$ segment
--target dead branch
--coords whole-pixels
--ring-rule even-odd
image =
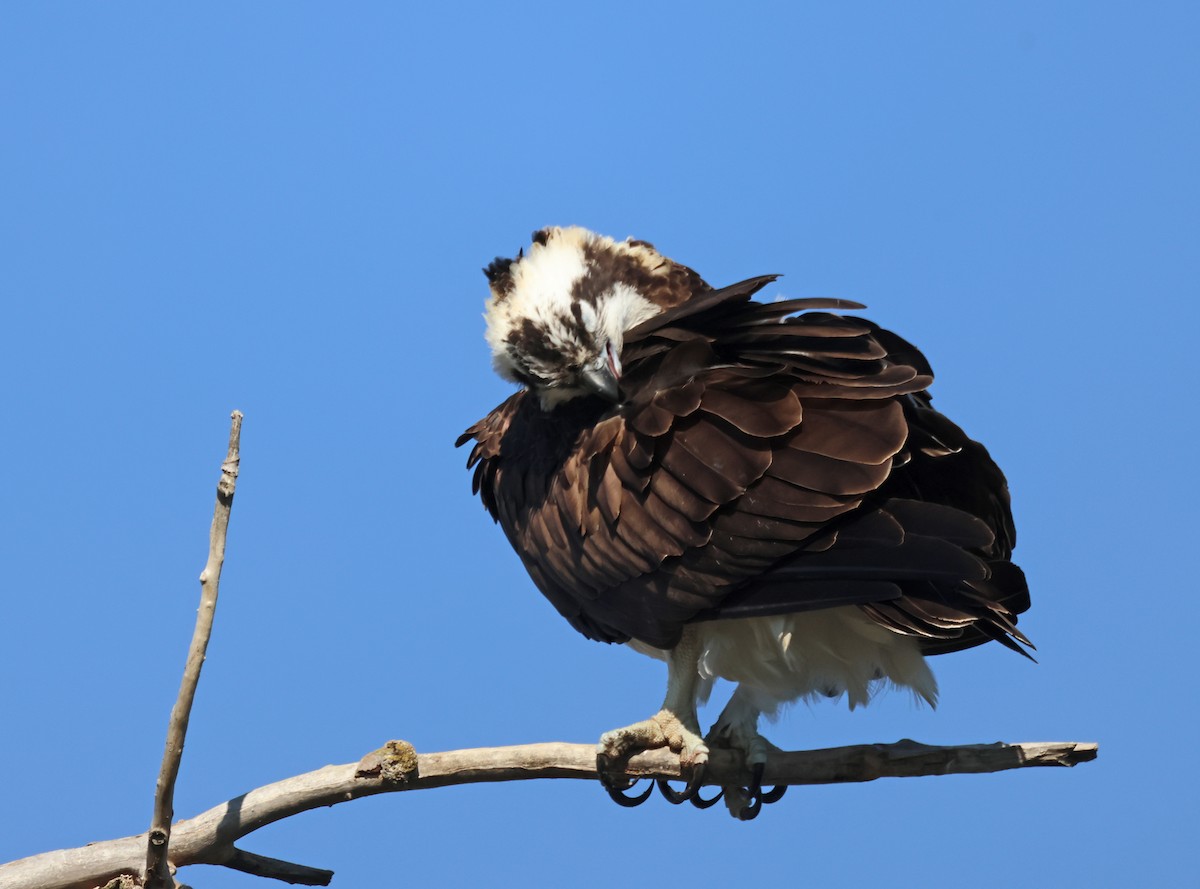
[[[393,741],[354,764],[332,765],[261,787],[173,826],[169,860],[176,867],[198,864],[215,864],[304,885],[328,885],[333,872],[284,862],[240,850],[233,843],[265,825],[306,811],[381,793],[427,789],[452,785],[550,778],[597,780],[595,745],[558,742],[420,754],[404,741]],[[1098,745],[1078,742],[933,746],[905,740],[894,743],[772,753],[763,778],[767,784],[794,785],[865,782],[880,778],[982,773],[1041,766],[1071,766],[1097,758]],[[0,865],[0,885],[8,889],[93,889],[125,875],[138,875],[143,862],[148,833],[68,850],[51,852]],[[624,768],[630,778],[679,778],[678,756],[661,750],[634,756]],[[749,778],[739,754],[714,748],[711,752],[704,783],[715,785],[742,784]]]
[[[556,742],[507,747],[469,749],[420,755],[405,741],[392,741],[353,764],[330,766],[260,787],[187,820],[173,823],[173,798],[190,712],[213,623],[229,518],[238,470],[242,414],[235,411],[210,534],[209,559],[201,575],[201,603],[178,697],[171,714],[151,828],[143,834],[38,855],[0,865],[0,886],[10,889],[176,889],[173,870],[192,864],[220,865],[255,875],[303,885],[328,885],[334,872],[262,856],[233,845],[263,826],[300,813],[376,794],[466,784],[553,778],[598,780],[595,745]],[[960,746],[933,746],[907,741],[807,751],[773,751],[762,777],[765,783],[779,786],[873,781],[877,778],[991,772],[1035,766],[1070,766],[1096,758],[1098,745],[1086,743],[981,744]],[[745,787],[750,778],[741,755],[724,749],[712,749],[703,783],[728,788]],[[620,766],[629,779],[679,779],[679,757],[663,749],[635,756]]]
[[[149,889],[169,889],[175,885],[168,866],[168,856],[173,816],[173,793],[179,770],[191,709],[212,630],[224,557],[227,529],[237,480],[240,452],[240,434],[243,415],[235,410],[231,416],[231,426],[227,456],[222,465],[210,535],[208,560],[200,576],[201,596],[194,632],[189,648],[180,689],[170,716],[161,769],[157,780],[152,823],[147,835],[145,866],[145,886]]]

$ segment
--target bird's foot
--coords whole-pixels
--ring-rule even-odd
[[[786,791],[786,785],[781,785],[764,792],[762,786],[762,779],[769,752],[780,750],[759,734],[755,726],[742,723],[727,723],[719,721],[706,739],[712,747],[737,750],[741,752],[751,776],[747,787],[732,785],[723,787],[722,791],[730,814],[739,820],[751,820],[757,817],[763,805],[776,802],[781,799]]]
[[[640,752],[666,747],[679,754],[681,775],[687,782],[683,791],[675,791],[664,779],[656,782],[663,796],[670,802],[677,804],[691,800],[703,808],[717,800],[701,800],[698,795],[708,757],[708,747],[699,734],[698,725],[688,725],[672,711],[664,709],[648,719],[607,732],[601,737],[597,749],[597,769],[601,782],[613,800],[624,806],[635,806],[646,800],[652,791],[653,785],[643,792],[635,795],[625,794],[637,781],[623,775],[613,776],[611,772],[615,766]]]

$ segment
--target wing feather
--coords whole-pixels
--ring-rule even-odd
[[[1004,479],[984,449],[932,408],[925,390],[933,377],[923,356],[907,342],[867,321],[822,311],[858,307],[838,300],[794,300],[762,305],[750,299],[773,275],[716,290],[701,290],[626,334],[621,406],[582,397],[548,412],[521,391],[464,433],[473,488],[513,542],[539,588],[575,627],[592,638],[615,642],[633,637],[660,648],[674,646],[685,623],[853,605],[884,628],[921,639],[926,653],[952,651],[994,638],[1018,650],[1029,641],[1015,628],[1016,615],[1029,605],[1024,575],[1007,560],[1015,539]]]
[[[797,428],[801,422],[802,412],[799,400],[787,385],[758,383],[735,390],[718,388],[710,385],[704,391],[700,405],[706,413],[718,417],[747,435],[759,438],[771,438],[786,434]]]

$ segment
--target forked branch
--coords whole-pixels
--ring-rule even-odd
[[[161,767],[157,782],[152,820],[146,843],[145,882],[146,889],[170,889],[175,885],[169,870],[168,858],[173,816],[173,793],[179,771],[190,714],[213,625],[225,550],[227,529],[237,480],[240,457],[240,434],[243,416],[239,410],[231,414],[231,426],[227,456],[222,465],[210,535],[208,560],[200,575],[201,597],[193,636],[189,647],[178,697],[171,711]]]
[[[313,809],[381,793],[417,790],[453,785],[549,778],[597,779],[595,745],[559,742],[417,754],[407,742],[393,741],[354,764],[333,765],[258,788],[173,826],[169,860],[173,865],[216,864],[304,885],[328,885],[333,872],[270,859],[236,849],[233,843],[267,824]],[[933,746],[906,740],[895,743],[772,753],[763,780],[775,786],[864,782],[880,778],[994,772],[1017,768],[1076,765],[1097,758],[1097,744],[1078,742]],[[140,872],[147,841],[147,833],[74,849],[46,853],[0,866],[0,885],[8,889],[92,889],[124,875]],[[625,774],[632,778],[679,778],[678,756],[662,750],[637,755],[626,764]],[[714,748],[711,752],[704,783],[716,785],[745,783],[747,776],[739,754]]]
[[[596,749],[592,744],[549,743],[419,754],[405,741],[393,741],[354,764],[331,766],[260,787],[188,820],[173,823],[173,795],[191,708],[212,627],[231,505],[238,471],[241,413],[233,413],[228,455],[222,469],[211,532],[208,563],[201,575],[201,603],[179,695],[171,716],[150,831],[142,834],[34,856],[0,865],[0,887],[7,889],[166,889],[177,886],[172,870],[192,864],[221,865],[251,874],[303,885],[328,885],[333,872],[275,859],[239,849],[234,843],[265,825],[306,811],[376,794],[464,784],[551,778],[598,780]],[[1096,758],[1098,745],[1086,743],[982,744],[959,746],[932,746],[902,740],[894,744],[863,745],[820,750],[771,753],[762,781],[775,786],[873,781],[877,778],[991,772],[1035,766],[1070,766]],[[679,757],[664,750],[640,754],[606,773],[610,783],[619,771],[629,778],[679,779]],[[740,754],[713,748],[703,778],[705,784],[744,788],[749,778]]]

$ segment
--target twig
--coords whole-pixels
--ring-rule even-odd
[[[310,886],[328,886],[332,879],[333,871],[296,864],[248,852],[235,848],[231,856],[222,862],[225,866],[249,874],[278,880],[294,884]]]
[[[354,764],[333,765],[258,788],[174,826],[171,860],[176,865],[217,864],[310,885],[326,885],[330,872],[268,859],[235,849],[234,842],[266,825],[302,812],[376,794],[464,784],[548,778],[597,779],[595,744],[544,743],[509,747],[470,749],[419,755],[406,742],[391,742]],[[764,777],[765,783],[795,785],[864,782],[878,778],[992,772],[1024,767],[1071,766],[1097,758],[1098,745],[1080,742],[933,746],[906,740],[897,743],[772,753]],[[8,889],[91,889],[125,873],[137,873],[148,835],[142,834],[70,850],[45,853],[0,866],[0,885]],[[634,756],[624,768],[628,777],[679,777],[678,756],[662,750]],[[714,748],[705,773],[705,783],[719,785],[746,781],[740,755]]]
[[[179,769],[192,706],[213,624],[224,557],[227,529],[238,475],[242,413],[235,410],[231,416],[231,426],[227,456],[222,465],[210,535],[208,560],[200,576],[201,596],[194,633],[190,644],[179,694],[171,712],[162,763],[157,782],[152,822],[147,837],[145,864],[145,886],[149,889],[167,889],[175,885],[169,870],[168,854],[173,818],[173,793]]]

